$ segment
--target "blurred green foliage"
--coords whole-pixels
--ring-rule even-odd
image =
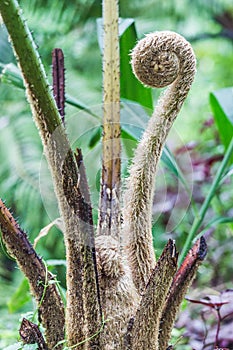
[[[120,0],[120,13],[122,18],[134,18],[137,27],[129,27],[131,32],[137,31],[139,39],[145,33],[157,30],[174,30],[191,40],[197,57],[197,75],[191,91],[171,134],[168,142],[171,149],[175,151],[186,143],[192,141],[198,144],[191,156],[197,157],[197,153],[204,158],[224,152],[215,125],[208,126],[201,132],[204,122],[209,119],[212,113],[208,101],[210,92],[232,85],[233,78],[233,41],[221,35],[224,26],[214,19],[225,12],[233,14],[233,5],[231,0],[186,0],[174,1],[146,0]],[[7,84],[0,83],[0,195],[11,208],[23,228],[27,230],[32,241],[39,233],[42,228],[57,217],[58,213],[46,165],[44,163],[42,146],[28,106],[23,91]],[[90,108],[97,116],[101,117],[101,98],[102,81],[101,54],[98,43],[96,19],[101,16],[101,1],[93,0],[57,1],[51,0],[21,0],[20,3],[37,44],[48,75],[51,76],[51,52],[54,47],[61,47],[65,53],[66,71],[66,87],[67,93]],[[84,111],[80,112],[76,107],[66,104],[68,132],[74,147],[82,147],[94,202],[97,207],[98,201],[98,186],[100,163],[100,121]],[[61,232],[54,227],[38,244],[38,252],[46,259],[64,259],[64,249]],[[0,252],[0,296],[4,295],[5,288],[9,288],[9,295],[15,293],[15,286],[20,284],[22,277],[19,272],[13,273],[14,263],[6,257],[4,251]],[[17,338],[17,322],[20,314],[8,316],[5,305],[9,300],[7,295],[0,304],[0,311],[4,310],[0,319],[6,319],[5,324],[0,323],[0,348],[4,348]],[[208,217],[216,213],[220,216],[229,215],[232,204],[231,186],[228,179],[223,191],[219,191]],[[142,119],[134,117],[135,113],[146,113],[137,106],[127,103],[121,108],[124,121],[130,116],[131,131],[140,134],[145,125]],[[186,214],[177,206],[172,218],[176,217],[174,226],[181,222],[176,231],[180,247],[189,229],[192,218],[191,214]],[[218,227],[209,244],[217,248],[217,243],[220,239],[227,252],[223,262],[229,265],[230,255],[228,242],[232,237],[232,227],[233,226]],[[16,63],[4,27],[0,27],[0,64]],[[167,222],[162,214],[156,217],[156,230],[155,246],[158,254],[167,238],[164,232]],[[127,173],[128,158],[132,156],[132,150],[135,146],[135,139],[130,136],[126,128],[123,141],[123,174]],[[207,183],[194,179],[194,198],[198,204],[202,199],[208,185],[209,177]],[[203,267],[204,274],[200,275],[200,283],[210,283],[206,281],[211,262],[220,266],[211,252],[210,259]],[[54,266],[53,272],[58,273],[64,287],[64,266]],[[166,173],[166,186],[174,188],[175,176]],[[128,56],[131,47],[128,42],[122,42],[122,53]],[[228,280],[230,274],[226,272],[222,278],[218,276],[218,283]],[[153,90],[154,104],[161,92]],[[121,73],[123,82],[127,70],[128,66]],[[182,169],[182,157],[177,156],[178,162]],[[22,305],[18,312],[29,309]],[[217,279],[213,271],[209,278]],[[190,162],[184,166],[193,166]],[[219,166],[216,162],[214,170]],[[187,219],[182,221],[184,214]]]

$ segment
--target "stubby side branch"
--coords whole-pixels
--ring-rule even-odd
[[[171,332],[180,307],[182,301],[196,274],[198,268],[206,256],[207,250],[205,239],[202,236],[194,245],[190,250],[181,266],[174,277],[164,309],[162,314],[160,323],[159,344],[159,350],[166,350],[171,336]]]
[[[166,298],[168,292],[172,282],[172,280],[177,268],[177,260],[178,256],[174,242],[170,239],[165,248],[152,273],[136,314],[131,333],[132,339],[132,343],[128,348],[132,350],[156,350],[160,349],[158,346],[158,340],[160,320],[161,315]]]
[[[64,307],[56,286],[54,278],[51,273],[48,272],[41,258],[36,253],[28,240],[26,233],[22,230],[5,205],[0,198],[0,226],[2,233],[3,240],[9,253],[16,259],[21,270],[28,279],[31,290],[37,301],[39,314],[46,332],[46,340],[48,344],[48,348],[51,349],[60,341],[64,339],[65,321]],[[62,349],[62,346],[57,346],[58,349]]]

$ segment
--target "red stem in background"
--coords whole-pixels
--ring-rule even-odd
[[[219,335],[221,323],[220,307],[217,307],[216,309],[218,322],[217,323],[217,327],[215,339],[215,347],[218,347],[219,345]]]
[[[63,51],[59,48],[55,48],[52,52],[52,65],[53,87],[53,93],[57,106],[59,112],[61,116],[61,119],[64,126],[65,122],[65,77],[64,58]]]

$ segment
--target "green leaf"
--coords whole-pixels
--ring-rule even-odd
[[[95,113],[91,111],[91,109],[82,102],[73,97],[69,95],[66,95],[65,97],[66,103],[75,107],[81,110],[83,110],[92,116],[98,119],[100,119],[100,116],[96,115]]]
[[[233,223],[233,217],[216,217],[210,221],[209,222],[206,226],[195,238],[195,240],[200,238],[210,227],[216,227],[217,225],[224,224],[228,223],[229,224]]]
[[[102,133],[102,129],[99,125],[99,127],[97,127],[95,131],[91,137],[89,143],[89,147],[90,149],[96,146],[96,144],[100,141]]]
[[[144,108],[138,103],[132,102],[128,100],[123,100],[121,104],[121,124],[122,128],[127,134],[131,136],[131,138],[137,141],[139,141],[148,123],[149,119],[149,117]]]
[[[11,85],[20,89],[25,89],[22,76],[20,71],[17,66],[12,63],[6,64],[4,64],[0,63],[0,67],[2,71],[0,75],[0,81],[3,83]],[[69,95],[66,95],[66,103],[77,108],[81,110],[83,110],[94,117],[100,120],[100,116],[96,115],[91,109],[82,102],[73,97]]]
[[[174,156],[170,150],[167,145],[165,145],[161,158],[163,162],[170,171],[181,181],[184,186],[186,190],[190,195],[191,197],[192,193],[190,191],[189,187],[181,170],[176,161]]]
[[[210,93],[210,103],[219,132],[220,138],[226,150],[232,139],[233,131],[233,87],[229,87],[231,88],[226,88]],[[231,164],[233,161],[233,154],[230,159]]]
[[[226,179],[227,179],[233,175],[233,165],[229,167],[226,172],[223,176],[221,180],[220,184],[224,183]]]
[[[53,266],[60,266],[62,265],[66,267],[67,265],[66,260],[62,259],[48,259],[50,260],[46,260],[46,263],[48,267]]]
[[[137,102],[147,108],[152,110],[153,106],[152,93],[150,88],[143,86],[133,74],[130,62],[131,59],[130,54],[135,45],[137,41],[137,36],[134,19],[129,18],[127,19],[121,19],[119,24],[120,46],[120,65],[121,77],[120,82],[121,98],[125,98]]]
[[[209,222],[207,226],[206,225],[206,229],[210,227],[215,226],[219,224],[229,223],[233,223],[233,217],[217,217],[215,218]]]
[[[25,277],[16,291],[8,302],[7,304],[9,312],[13,313],[17,311],[21,308],[28,302],[32,299],[31,298],[28,281]]]
[[[26,344],[24,345],[23,345],[22,349],[25,350],[37,350],[38,348],[38,344]]]
[[[16,343],[15,343],[5,348],[5,350],[18,350],[22,349],[22,342],[18,342]]]
[[[231,155],[232,157],[233,149],[233,136],[230,143],[228,146],[223,159],[220,164],[215,176],[213,179],[212,183],[198,214],[196,215],[193,223],[186,239],[184,246],[180,255],[180,263],[182,262],[189,250],[192,242],[195,238],[198,231],[202,224],[205,217],[207,211],[210,205],[212,200],[216,194],[217,193],[217,189],[219,185],[228,166]]]
[[[0,60],[2,63],[6,63],[11,61],[14,60],[14,57],[12,48],[10,44],[9,45],[8,34],[6,28],[4,25],[1,25],[0,28],[0,51],[1,53]],[[1,65],[0,67],[0,73],[1,71]],[[1,23],[1,19],[0,21]]]
[[[137,41],[137,36],[134,19],[130,18],[122,19],[122,17],[119,21],[120,50],[120,71],[121,73],[120,82],[121,98],[123,98],[137,102],[142,105],[142,106],[151,110],[153,107],[153,103],[151,89],[144,86],[137,80],[132,71],[130,63],[130,53]],[[102,20],[100,17],[97,21],[97,31],[99,46],[102,53],[103,49],[103,29]]]
[[[12,63],[6,64],[4,64],[0,63],[0,66],[2,70],[0,77],[2,83],[10,84],[18,88],[23,89],[24,89],[23,79],[20,71],[17,67],[17,66]]]

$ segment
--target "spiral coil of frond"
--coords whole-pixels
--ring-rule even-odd
[[[154,189],[154,180],[158,163],[168,134],[175,119],[187,95],[193,81],[196,69],[196,62],[194,53],[192,47],[183,37],[176,33],[168,31],[150,33],[138,43],[132,52],[132,62],[133,72],[142,83],[148,86],[155,87],[164,87],[171,84],[162,95],[137,148],[133,160],[127,184],[128,184],[124,199],[124,219],[125,225],[123,236],[127,241],[129,261],[132,269],[134,281],[139,292],[143,291],[153,268],[155,264],[155,259],[152,241],[151,229],[152,211],[151,213]]]

